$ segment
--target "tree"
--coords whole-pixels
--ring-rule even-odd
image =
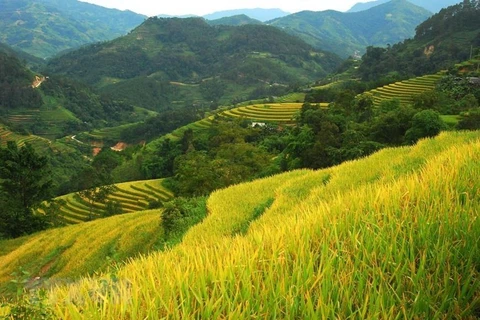
[[[42,156],[38,155],[30,144],[26,144],[19,149],[14,141],[9,141],[6,148],[0,148],[0,199],[2,204],[0,208],[0,236],[9,237],[16,237],[27,234],[46,228],[47,222],[45,218],[34,214],[34,210],[40,206],[43,201],[51,200],[52,196],[52,182],[50,178],[47,158]]]
[[[436,111],[430,109],[428,110],[424,110],[417,113],[413,116],[412,122],[412,126],[405,134],[405,142],[413,144],[420,139],[426,137],[433,137],[440,133],[440,131],[446,129],[446,126]]]
[[[89,210],[89,220],[93,219],[93,210],[95,203],[101,203],[105,201],[109,195],[113,192],[115,188],[112,184],[112,180],[111,175],[105,172],[105,170],[100,170],[100,171],[93,167],[86,167],[82,172],[78,178],[79,180],[79,188],[82,190],[77,193],[78,196],[87,201]]]

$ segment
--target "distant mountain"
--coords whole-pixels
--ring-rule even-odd
[[[262,22],[279,18],[289,15],[289,13],[284,11],[280,9],[265,9],[257,8],[255,9],[241,9],[221,11],[210,14],[204,15],[203,17],[208,20],[215,20],[227,17],[235,16],[240,15],[245,15],[253,19],[258,20]]]
[[[340,57],[313,48],[305,42],[274,27],[261,25],[227,26],[211,26],[202,18],[151,18],[126,36],[105,43],[95,44],[64,55],[50,61],[48,66],[49,72],[64,74],[101,87],[103,91],[123,98],[136,105],[158,110],[171,106],[174,101],[190,101],[198,99],[209,102],[215,100],[231,102],[230,98],[237,97],[249,98],[258,88],[266,88],[270,90],[286,88],[290,84],[304,83],[320,78],[335,69],[341,61]],[[180,96],[185,87],[189,92]]]
[[[434,13],[438,12],[443,8],[459,3],[462,0],[434,0],[436,1],[430,0],[408,0],[412,3],[416,5],[424,8]],[[348,12],[357,12],[367,10],[373,7],[389,2],[391,0],[379,0],[375,1],[365,2],[360,2],[354,5]]]
[[[132,12],[105,8],[95,5],[74,0],[0,0],[0,41],[33,55],[43,58],[50,57],[64,50],[94,42],[109,40],[125,34],[129,31],[143,22],[146,17]]]
[[[434,73],[448,68],[455,64],[469,59],[471,54],[476,55],[480,54],[480,0],[466,0],[461,3],[447,8],[434,15],[418,26],[414,37],[386,48],[370,47],[362,58],[362,62],[358,70],[361,77],[365,80],[377,79],[390,74],[395,74],[405,77]]]
[[[229,17],[226,17],[214,20],[207,20],[208,24],[213,25],[222,25],[239,26],[249,24],[264,24],[260,21],[249,17],[246,15],[242,14],[240,15],[233,16]]]
[[[269,24],[280,28],[294,35],[298,36],[314,47],[333,52],[343,57],[348,57],[356,51],[364,52],[366,47],[371,45],[380,46],[396,43],[414,35],[416,26],[431,16],[430,12],[405,0],[393,0],[387,3],[377,6],[365,11],[349,13],[344,13],[330,10],[320,12],[304,11],[267,22]]]

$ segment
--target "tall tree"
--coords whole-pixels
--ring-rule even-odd
[[[0,148],[0,199],[1,203],[0,210],[0,236],[7,237],[16,237],[42,229],[47,226],[47,222],[45,218],[34,214],[34,210],[45,200],[50,200],[52,196],[52,182],[50,178],[49,173],[47,158],[42,156],[38,155],[30,144],[26,144],[20,148],[13,142],[9,141],[6,148]]]

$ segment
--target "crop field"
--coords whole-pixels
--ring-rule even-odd
[[[51,138],[57,134],[61,133],[61,127],[70,121],[80,121],[70,111],[65,108],[56,105],[54,106],[49,105],[48,107],[37,109],[23,109],[15,110],[15,112],[11,113],[7,116],[7,121],[17,126],[28,127],[35,124],[43,127],[43,129],[36,129],[35,134],[42,137]],[[49,100],[48,104],[54,103]]]
[[[25,143],[29,143],[38,151],[47,149],[51,143],[47,139],[34,135],[22,135],[15,133],[11,131],[6,127],[0,125],[0,146],[5,147],[8,141],[15,141],[19,147],[23,146]]]
[[[89,203],[87,199],[81,198],[78,194],[74,193],[63,196],[56,199],[61,201],[59,208],[59,213],[58,220],[65,225],[81,223],[105,216],[106,212],[106,204],[108,201],[117,203],[118,213],[129,213],[148,209],[150,203],[154,201],[166,201],[172,198],[173,194],[162,185],[162,179],[130,182],[116,184],[114,192],[110,194],[105,202],[101,203],[97,202]]]
[[[406,104],[411,103],[414,96],[434,89],[437,81],[441,79],[442,73],[432,75],[428,75],[390,84],[385,86],[374,89],[369,92],[373,95],[374,99],[374,104],[378,106],[382,101],[390,99],[398,99],[401,104]]]
[[[193,319],[236,319],[267,318],[302,319],[476,319],[480,300],[480,218],[480,132],[447,132],[433,139],[423,139],[416,146],[385,149],[369,157],[319,171],[298,170],[230,187],[213,193],[207,203],[209,214],[203,222],[190,229],[182,243],[170,250],[139,257],[127,264],[103,273],[52,289],[44,300],[57,318],[68,319]],[[97,232],[95,224],[77,238],[85,255],[91,247],[84,239]],[[38,251],[51,242],[35,242]],[[20,247],[29,246],[26,240]]]
[[[268,103],[264,104],[258,104],[239,107],[224,111],[219,115],[221,116],[231,118],[242,119],[265,122],[290,123],[294,123],[295,121],[294,117],[300,110],[303,104],[304,103]],[[327,107],[328,103],[321,103],[319,107]]]
[[[16,284],[11,280],[17,280],[13,274],[22,270],[22,280],[26,288],[30,289],[40,285],[52,285],[71,282],[80,276],[107,269],[129,258],[155,249],[156,243],[163,233],[160,223],[161,210],[149,210],[78,224],[50,230],[21,238],[0,242],[0,294],[15,291]]]

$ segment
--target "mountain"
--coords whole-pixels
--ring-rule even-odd
[[[357,51],[364,52],[366,47],[371,45],[382,46],[399,42],[414,35],[416,26],[432,15],[424,9],[414,5],[405,0],[394,0],[365,11],[350,13],[344,13],[330,10],[320,12],[304,11],[271,21],[267,24],[278,27],[294,35],[298,36],[314,47],[333,52],[343,57],[348,57]]]
[[[268,9],[256,8],[254,9],[241,9],[221,11],[210,14],[204,15],[203,17],[208,20],[215,20],[223,18],[228,17],[239,15],[245,15],[249,17],[263,22],[274,19],[286,16],[290,14],[280,9]]]
[[[175,101],[214,101],[219,100],[230,104],[233,97],[250,99],[256,89],[265,88],[271,91],[285,90],[289,84],[305,83],[319,78],[332,71],[342,61],[339,57],[313,48],[301,40],[274,27],[261,25],[229,26],[211,26],[202,18],[154,18],[149,19],[127,35],[109,42],[91,45],[51,60],[48,65],[49,73],[60,73],[102,87],[103,91],[118,95],[135,104],[157,110],[171,105]]]
[[[227,17],[222,18],[214,20],[208,20],[207,22],[211,25],[222,25],[239,26],[249,24],[262,24],[262,22],[258,20],[254,19],[251,18],[244,14],[240,14],[242,15],[238,15]]]
[[[438,12],[443,8],[456,4],[460,2],[460,0],[438,0],[434,1],[430,0],[408,0],[412,3],[416,5],[424,8],[434,13]],[[360,2],[354,5],[348,12],[357,12],[367,10],[373,7],[389,2],[391,0],[379,0],[375,1],[365,2]]]
[[[449,68],[456,63],[467,60],[474,54],[479,54],[480,40],[480,0],[466,0],[460,3],[442,10],[417,26],[415,37],[386,48],[369,47],[358,70],[363,80],[370,80],[384,76],[390,73],[398,74],[404,77],[434,73]]]
[[[146,17],[132,12],[105,8],[95,5],[74,0],[0,0],[0,28],[2,32],[0,36],[0,41],[33,55],[43,58],[50,57],[64,50],[94,42],[109,40],[125,34],[129,31],[143,22]]]

